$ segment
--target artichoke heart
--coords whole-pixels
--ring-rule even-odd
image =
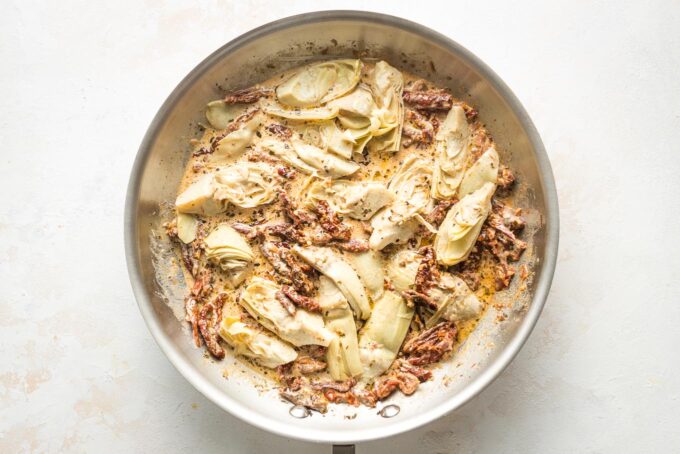
[[[177,211],[181,213],[190,213],[206,215],[213,215],[225,211],[230,203],[243,208],[252,208],[272,202],[276,196],[276,188],[275,183],[271,176],[271,170],[266,165],[248,162],[241,162],[232,165],[219,172],[205,174],[200,177],[178,196],[175,203]]]
[[[361,153],[366,145],[374,135],[378,134],[381,124],[380,116],[382,111],[376,105],[369,87],[360,84],[352,93],[337,99],[328,104],[328,107],[337,111],[337,117],[340,124],[345,128],[345,132],[354,142],[353,153]]]
[[[317,124],[305,125],[303,135],[306,141],[318,147],[332,152],[348,160],[352,154],[361,154],[366,145],[375,134],[383,134],[387,131],[381,131],[381,116],[385,114],[385,110],[378,108],[368,87],[360,85],[349,94],[336,99],[321,107],[306,109],[284,109],[277,107],[267,107],[266,114],[299,121],[317,122]],[[335,118],[340,125],[345,129],[338,128]]]
[[[352,311],[346,299],[336,285],[326,276],[320,276],[319,301],[327,329],[336,335],[330,343],[327,352],[327,362],[329,373],[334,380],[344,380],[361,375],[362,369],[358,347],[357,330]]]
[[[206,163],[211,166],[220,166],[228,164],[240,156],[253,141],[256,132],[262,123],[262,118],[260,113],[255,113],[252,118],[242,123],[237,129],[218,140],[213,153],[209,154]]]
[[[231,203],[242,208],[252,208],[272,202],[276,196],[276,186],[275,181],[272,177],[272,173],[271,168],[263,164],[250,162],[240,162],[220,172],[215,175],[215,186],[216,184],[215,197],[219,200],[227,200]]]
[[[314,314],[300,308],[296,310],[295,315],[291,315],[277,299],[276,294],[280,289],[274,282],[258,277],[254,277],[242,292],[239,301],[249,314],[263,326],[277,335],[282,339],[296,346],[311,345],[328,346],[333,338],[333,334],[325,328],[323,318],[318,314]]]
[[[303,247],[296,245],[293,250],[304,260],[320,272],[332,280],[349,302],[357,317],[361,319],[366,319],[369,317],[371,310],[364,286],[356,272],[339,254],[331,249],[327,248],[312,246]]]
[[[333,210],[358,220],[368,220],[380,209],[394,200],[395,196],[383,184],[376,182],[365,182],[345,180],[327,180],[315,179],[308,185],[306,197],[308,204],[313,205],[320,200],[325,200]]]
[[[425,161],[414,155],[410,155],[396,172],[387,188],[396,195],[394,202],[376,214],[371,221],[371,225],[374,229],[369,240],[371,249],[381,250],[390,243],[407,241],[416,230],[419,223],[418,218],[421,212],[425,211],[431,204],[430,193],[430,184],[432,173],[431,166]]]
[[[401,296],[393,291],[386,291],[382,297],[375,304],[371,316],[362,329],[359,336],[359,351],[364,370],[363,377],[368,378],[377,377],[390,367],[394,360],[408,331],[415,310],[409,307]]]
[[[483,224],[491,209],[491,199],[495,191],[495,184],[487,182],[479,189],[465,196],[449,210],[435,237],[434,245],[439,263],[445,265],[453,265],[465,260],[474,246]]]
[[[360,84],[356,89],[349,94],[334,100],[326,106],[337,110],[339,116],[345,118],[340,123],[347,122],[346,126],[352,129],[357,129],[368,126],[371,118],[376,114],[377,107],[369,87]]]
[[[178,213],[190,213],[206,215],[212,215],[220,213],[226,210],[228,205],[228,200],[217,200],[215,197],[216,184],[215,186],[215,173],[208,173],[201,176],[184,190],[177,198],[175,203]]]
[[[302,140],[323,150],[327,150],[344,159],[351,159],[354,147],[356,142],[348,131],[344,131],[339,128],[334,120],[313,123],[306,123],[300,128],[293,128],[301,133]]]
[[[387,266],[387,275],[390,281],[396,290],[400,292],[410,289],[415,282],[416,276],[422,257],[418,252],[414,250],[405,249],[398,252],[392,257]]]
[[[352,90],[359,81],[362,65],[360,60],[347,59],[330,61],[314,64],[303,68],[279,86],[276,90],[278,101],[285,105],[295,107],[311,107],[320,105],[339,97]]]
[[[465,168],[469,155],[471,131],[466,118],[464,108],[453,105],[435,138],[435,165],[433,174],[432,197],[438,199],[449,199],[455,196],[464,174]]]
[[[426,325],[429,328],[441,320],[456,321],[462,321],[474,318],[481,314],[483,307],[482,303],[462,279],[446,272],[442,274],[437,286],[431,289],[430,296],[438,305],[437,311],[427,320]]]
[[[252,249],[243,237],[235,230],[227,224],[221,224],[204,239],[206,258],[216,264],[224,271],[240,270],[246,267],[255,258]]]
[[[307,174],[315,174],[318,170],[314,167],[301,160],[292,145],[288,142],[272,139],[265,139],[259,143],[259,147],[278,157],[285,162],[299,170]]]
[[[395,152],[399,150],[400,146],[404,112],[404,107],[402,95],[404,83],[402,73],[384,61],[377,62],[372,75],[371,86],[379,110],[380,127],[374,134],[375,138],[370,142],[369,149],[373,151],[390,151]]]
[[[363,283],[372,301],[376,301],[383,296],[385,280],[383,262],[378,252],[369,249],[368,251],[351,255],[351,262],[359,277]]]
[[[327,106],[309,109],[286,109],[270,106],[265,108],[265,112],[270,115],[283,118],[300,121],[324,121],[331,120],[337,117],[338,113],[338,109],[329,107]]]
[[[458,197],[461,198],[475,191],[488,182],[496,184],[500,165],[498,154],[493,145],[485,151],[471,167],[466,170],[463,177],[458,190]]]
[[[181,213],[177,213],[177,218],[176,222],[177,228],[177,233],[178,237],[183,243],[187,244],[192,242],[196,239],[198,226],[198,220],[193,215],[189,214]]]
[[[268,151],[304,173],[315,175],[319,174],[333,178],[337,178],[349,175],[354,173],[359,169],[359,165],[352,161],[346,160],[316,146],[305,142],[299,139],[295,138],[290,142],[285,142],[273,139],[267,139],[260,142],[260,147]]]
[[[222,100],[216,100],[207,104],[206,109],[206,118],[212,127],[218,130],[225,129],[229,124],[246,110],[247,105],[243,104],[229,104]]]
[[[361,85],[349,94],[329,102],[326,106],[308,109],[285,109],[270,106],[265,109],[267,114],[275,116],[299,121],[314,122],[319,123],[306,126],[310,128],[315,128],[322,137],[308,142],[324,148],[328,145],[329,149],[339,155],[347,158],[347,149],[351,144],[353,153],[361,153],[368,140],[380,130],[382,110],[378,108],[373,99],[370,89],[365,86]],[[338,122],[343,129],[338,128],[334,119]]]
[[[220,336],[234,349],[236,354],[252,359],[264,367],[272,369],[295,360],[298,355],[294,348],[289,345],[278,338],[263,331],[247,325],[234,317],[225,317],[220,325],[219,332]]]
[[[356,163],[352,161],[346,160],[312,145],[306,143],[301,140],[294,138],[292,144],[296,154],[304,163],[314,168],[316,172],[322,175],[326,175],[332,178],[337,178],[350,175],[356,172],[360,166]]]

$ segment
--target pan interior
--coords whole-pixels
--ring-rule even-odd
[[[540,140],[517,101],[482,63],[451,41],[417,25],[386,16],[347,12],[297,16],[270,24],[234,40],[204,61],[182,82],[161,109],[144,139],[132,174],[126,210],[126,243],[131,279],[140,308],[154,337],[179,371],[206,396],[231,413],[265,429],[296,438],[320,441],[350,442],[386,436],[421,425],[463,404],[498,374],[520,348],[539,314],[551,279],[556,249],[556,206],[552,178]],[[332,406],[328,414],[301,418],[291,417],[289,404],[283,402],[247,364],[229,356],[218,364],[205,357],[203,350],[194,348],[182,319],[183,283],[163,241],[158,240],[162,219],[162,207],[173,202],[189,151],[188,140],[198,135],[205,104],[221,95],[221,89],[238,89],[267,79],[283,70],[315,60],[344,57],[383,59],[395,66],[449,88],[456,97],[471,101],[499,146],[502,158],[518,175],[516,205],[525,208],[532,233],[529,248],[523,259],[533,264],[533,273],[525,291],[519,288],[518,280],[496,300],[508,319],[498,322],[498,308],[490,307],[476,329],[453,358],[435,372],[435,379],[422,385],[417,394],[409,399],[398,393],[383,405],[397,404],[401,411],[393,418],[382,418],[377,409]]]

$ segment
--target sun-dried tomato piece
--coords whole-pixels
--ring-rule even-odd
[[[286,126],[279,124],[274,123],[266,126],[265,129],[272,134],[280,137],[284,139],[290,139],[293,133],[291,129]]]
[[[319,200],[314,210],[318,217],[320,226],[335,240],[346,241],[350,240],[352,231],[350,226],[343,223],[337,214],[332,210],[327,202],[323,200]]]
[[[293,287],[286,285],[281,287],[281,292],[297,306],[308,311],[320,313],[321,312],[321,308],[318,302],[306,296],[299,294]]]
[[[408,289],[401,292],[402,297],[406,300],[407,304],[411,307],[421,305],[433,310],[437,310],[438,306],[436,302],[430,297],[427,294],[419,292],[415,290]]]
[[[198,326],[207,348],[210,353],[215,357],[219,359],[224,358],[225,354],[224,350],[219,342],[218,327],[221,321],[222,315],[222,307],[226,298],[226,294],[221,294],[216,297],[214,301],[204,304],[199,313]]]
[[[415,288],[417,292],[427,294],[430,288],[434,286],[439,282],[441,275],[437,264],[436,253],[432,246],[427,246],[419,249],[419,254],[423,257],[420,263],[416,274],[415,283]]]
[[[364,240],[356,239],[351,239],[347,241],[338,241],[331,243],[331,245],[348,252],[356,253],[365,252],[370,249],[368,242]]]
[[[434,226],[439,226],[444,219],[450,207],[454,205],[459,200],[455,199],[443,200],[439,201],[426,217],[427,221]]]
[[[194,343],[196,347],[201,347],[201,340],[199,326],[199,316],[200,308],[195,298],[190,296],[185,299],[185,320],[189,322],[191,326],[192,330],[192,336]]]
[[[444,321],[427,330],[423,331],[405,342],[403,349],[407,359],[412,365],[420,366],[430,364],[439,361],[444,355],[452,350],[457,337],[457,329],[454,322]]]
[[[228,94],[224,98],[224,102],[228,104],[251,104],[256,102],[263,97],[268,97],[275,93],[273,89],[255,86],[234,91]]]
[[[437,111],[449,111],[453,105],[453,98],[451,94],[442,89],[427,89],[425,81],[417,81],[408,89],[403,91],[403,98],[406,103],[411,105],[420,110]]]
[[[426,145],[430,144],[434,141],[435,133],[435,125],[432,119],[428,118],[416,111],[408,110],[405,116],[406,120],[410,121],[410,124],[404,124],[402,131],[403,136],[404,136],[408,139],[404,141],[404,146],[409,146],[414,143],[421,145]]]

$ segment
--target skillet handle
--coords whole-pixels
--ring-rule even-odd
[[[355,454],[355,445],[335,445],[334,443],[332,453],[335,454]]]

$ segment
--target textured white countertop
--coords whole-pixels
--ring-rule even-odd
[[[326,453],[330,447],[288,440],[262,432],[223,412],[193,389],[166,360],[148,333],[133,298],[124,261],[122,217],[128,175],[139,143],[151,119],[169,92],[199,61],[227,41],[256,26],[295,13],[337,7],[377,10],[410,18],[454,38],[489,64],[519,96],[541,133],[553,165],[560,198],[561,220],[560,256],[550,298],[535,331],[515,361],[493,385],[457,413],[399,437],[358,445],[357,453],[438,452],[667,452],[680,450],[680,152],[680,2],[513,2],[501,1],[411,2],[311,1],[211,1],[24,2],[3,2],[0,18],[0,279],[4,289],[0,307],[0,452],[267,452]]]

